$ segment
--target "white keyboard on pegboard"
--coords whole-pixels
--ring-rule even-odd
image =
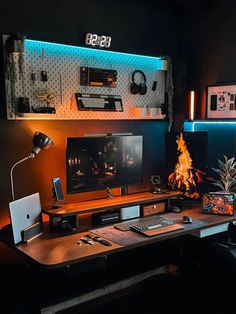
[[[111,111],[122,112],[123,108],[122,99],[120,95],[112,95],[96,94],[80,93],[76,93],[75,95],[77,103],[78,110],[87,111]]]

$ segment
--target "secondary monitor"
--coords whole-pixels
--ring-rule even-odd
[[[194,199],[198,199],[201,197],[201,193],[205,190],[206,186],[207,155],[208,151],[208,132],[202,131],[196,132],[166,132],[166,166],[167,184],[172,189],[181,192],[184,198]]]
[[[142,180],[143,140],[143,137],[139,135],[118,135],[114,136],[92,137],[67,138],[66,159],[66,163],[67,193],[75,193],[98,190],[117,187],[125,187],[132,185],[140,184]]]

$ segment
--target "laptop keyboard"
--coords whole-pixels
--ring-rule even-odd
[[[150,216],[129,221],[115,224],[114,225],[115,228],[120,230],[123,231],[128,231],[133,227],[137,228],[141,231],[151,230],[168,226],[173,225],[176,223],[163,217],[159,215],[153,215],[155,216]]]

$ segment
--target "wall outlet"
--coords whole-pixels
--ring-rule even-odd
[[[160,185],[161,183],[161,176],[159,175],[152,175],[151,178],[151,183],[155,185],[158,185],[156,184]]]

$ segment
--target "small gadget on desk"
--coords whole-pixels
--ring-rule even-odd
[[[107,246],[112,246],[112,244],[108,241],[105,239],[103,239],[99,236],[90,234],[87,234],[86,237],[91,239],[92,240],[93,240]]]
[[[160,187],[153,187],[151,192],[154,194],[161,194],[162,192],[162,191]]]
[[[50,230],[51,232],[62,233],[68,233],[75,232],[77,229],[77,223],[78,225],[77,217],[76,215],[73,215],[69,216],[56,216],[51,218],[50,226]],[[52,179],[53,187],[53,200],[52,209],[57,209],[62,207],[64,206],[58,202],[63,202],[64,198],[64,195],[62,187],[60,178],[56,177]]]
[[[120,220],[125,220],[139,217],[140,215],[140,206],[138,205],[133,205],[135,206],[124,207],[120,209],[120,214],[119,216]]]
[[[183,217],[183,223],[188,224],[194,223],[193,222],[193,221],[192,217],[186,215],[184,216]]]
[[[180,213],[182,210],[180,207],[174,206],[171,208],[171,211],[174,213]]]
[[[177,198],[172,198],[170,201],[170,207],[168,209],[169,212],[178,213],[182,212],[182,208],[183,208],[182,202],[183,198],[179,197],[175,197]]]
[[[100,212],[92,214],[92,222],[93,226],[101,226],[111,224],[113,224],[119,221],[119,213],[116,211],[106,211],[104,212]]]
[[[58,234],[66,234],[76,232],[76,231],[78,227],[78,220],[76,215],[72,215],[68,216],[59,216],[51,217],[50,224],[50,232]]]
[[[63,206],[62,204],[58,204],[58,202],[64,201],[64,194],[62,189],[61,180],[61,179],[57,177],[52,179],[53,189],[53,201],[52,208],[54,209],[59,208]]]
[[[53,107],[35,107],[31,106],[33,112],[36,113],[43,113],[50,114],[54,114],[56,113],[56,109]]]
[[[153,186],[152,187],[151,193],[152,192],[154,194],[161,194],[162,192],[162,190],[159,185],[160,185],[161,181],[161,179],[160,175],[152,175],[150,179]]]

